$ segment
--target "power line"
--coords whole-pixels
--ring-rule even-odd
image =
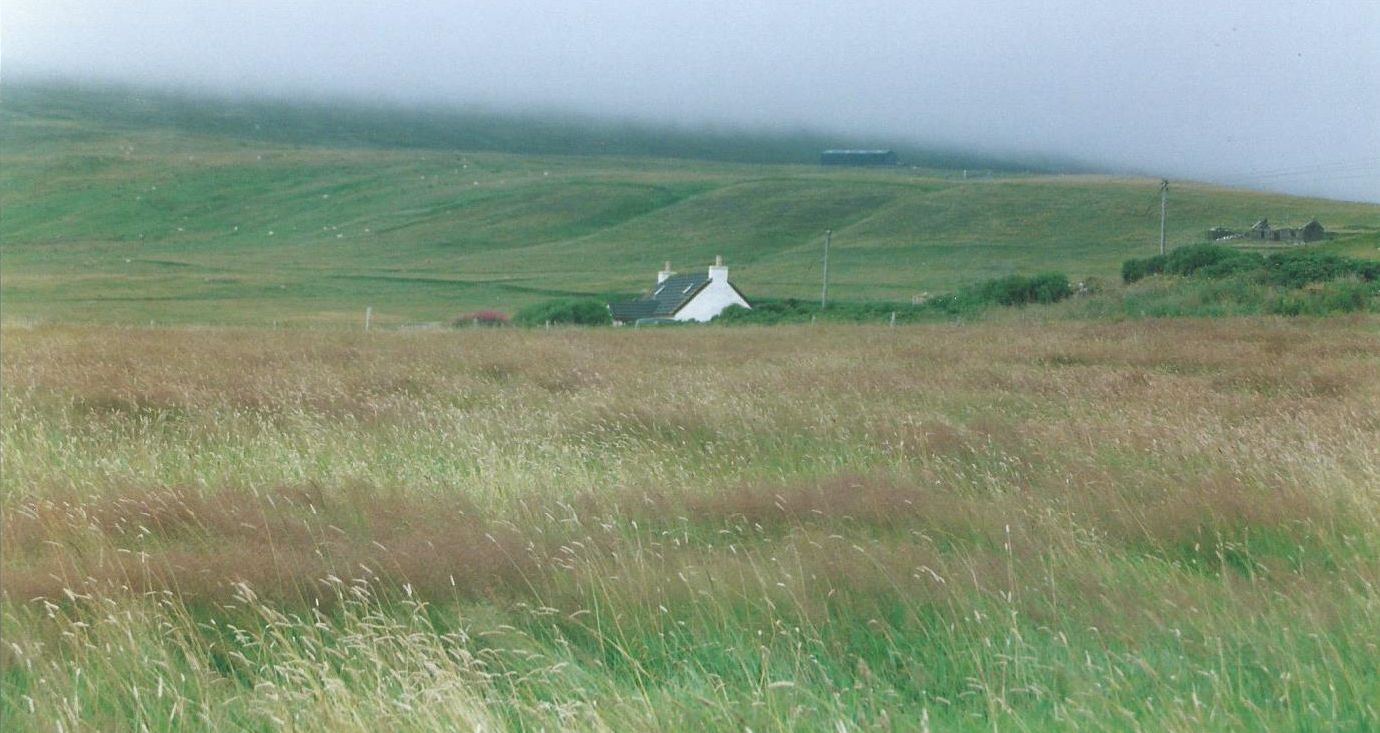
[[[1270,174],[1280,172],[1289,172],[1303,170],[1308,170],[1371,164],[1380,162],[1380,156],[1372,156],[1331,162],[1290,165],[1277,168],[1257,169],[1250,172],[1258,174]]]
[[[828,278],[828,264],[829,248],[831,241],[832,233],[832,229],[827,229],[824,248],[822,286],[821,297],[821,311],[827,306]]]
[[[1380,173],[1380,168],[1341,170],[1333,172],[1302,172],[1288,175],[1280,174],[1270,176],[1238,177],[1232,179],[1237,181],[1258,182],[1285,181],[1296,180],[1332,180],[1371,176]]]
[[[1252,172],[1231,177],[1238,180],[1260,180],[1274,178],[1284,178],[1304,176],[1311,177],[1317,175],[1326,176],[1334,174],[1344,174],[1380,171],[1380,157],[1364,159],[1315,165],[1299,166]]]
[[[1161,205],[1161,212],[1159,250],[1160,254],[1164,255],[1166,250],[1165,239],[1167,200],[1167,194],[1169,187],[1169,181],[1166,179],[1162,179],[1160,187]]]

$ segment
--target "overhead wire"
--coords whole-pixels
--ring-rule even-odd
[[[1306,178],[1316,180],[1333,180],[1343,177],[1362,177],[1380,172],[1380,157],[1370,157],[1322,164],[1299,166],[1260,171],[1253,171],[1245,174],[1231,176],[1233,180],[1244,181],[1260,181],[1281,178]]]

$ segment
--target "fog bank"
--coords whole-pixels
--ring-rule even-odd
[[[835,131],[853,138],[1069,157],[1154,175],[1195,178],[1314,195],[1380,202],[1380,3],[1352,0],[1319,4],[1192,2],[854,2],[823,7],[772,0],[749,4],[716,0],[688,3],[608,1],[589,7],[552,0],[382,3],[290,2],[185,3],[179,0],[8,0],[0,14],[0,75],[47,75],[269,94],[339,95],[385,102],[555,108],[645,121]]]

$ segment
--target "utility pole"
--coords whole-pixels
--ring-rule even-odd
[[[1161,202],[1160,242],[1159,250],[1161,255],[1165,255],[1165,227],[1167,199],[1167,193],[1169,186],[1169,181],[1163,178],[1160,186]]]
[[[827,305],[828,273],[828,259],[830,243],[831,242],[832,230],[826,230],[826,239],[824,249],[822,285],[821,304],[821,309],[824,309]]]

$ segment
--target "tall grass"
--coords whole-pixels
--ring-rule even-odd
[[[1380,594],[1380,324],[1371,316],[1343,320],[1253,320],[1093,324],[624,330],[487,331],[367,335],[197,330],[5,329],[4,347],[0,713],[10,730],[718,729],[951,730],[1032,729],[1368,729],[1380,724]]]

